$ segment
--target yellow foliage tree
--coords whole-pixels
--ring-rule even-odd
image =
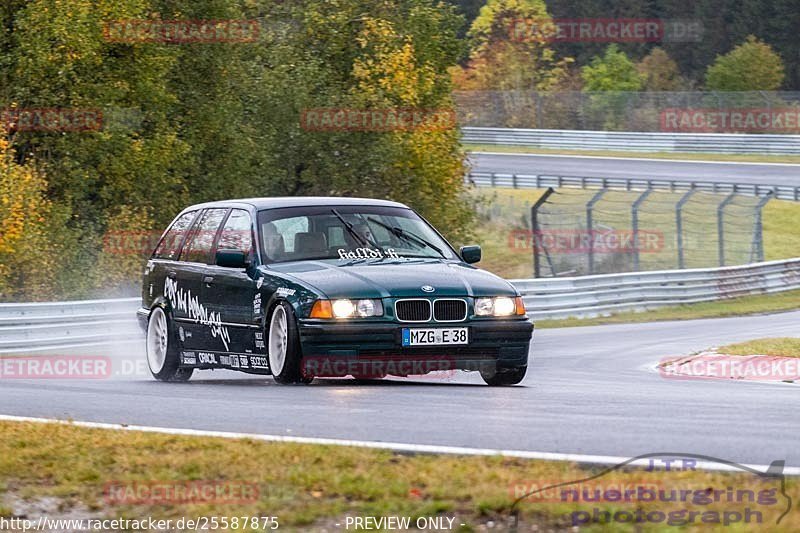
[[[453,74],[458,88],[464,90],[527,90],[548,91],[556,89],[565,79],[571,58],[559,59],[550,42],[552,19],[548,13],[544,0],[489,0],[481,9],[479,15],[473,22],[468,34],[472,44],[469,61],[465,68],[455,70]]]
[[[46,197],[47,180],[30,162],[24,165],[17,164],[16,155],[4,133],[0,130],[0,301],[13,300],[23,295],[27,299],[43,299],[52,298],[55,284],[53,273],[57,259],[50,224],[51,204]]]
[[[462,242],[470,236],[468,228],[473,216],[464,190],[464,155],[459,144],[452,101],[448,95],[437,94],[437,87],[449,86],[449,74],[421,60],[411,37],[399,33],[390,21],[366,18],[357,40],[361,54],[354,62],[353,75],[357,82],[352,94],[354,99],[360,99],[366,107],[381,108],[402,108],[418,111],[419,122],[411,128],[386,133],[386,143],[382,146],[392,154],[388,159],[392,161],[391,179],[382,182],[382,189],[374,194],[405,202],[425,213],[428,219],[454,240]]]

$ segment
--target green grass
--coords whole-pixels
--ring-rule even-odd
[[[470,457],[399,454],[371,449],[166,435],[153,433],[79,428],[71,425],[0,422],[0,486],[31,505],[44,498],[57,499],[59,514],[79,513],[80,518],[170,518],[189,517],[278,516],[281,530],[307,531],[345,529],[333,527],[346,516],[430,516],[444,513],[455,517],[460,531],[485,530],[490,520],[499,531],[507,530],[512,501],[534,483],[549,485],[583,479],[599,472],[599,467],[589,468],[563,462],[532,461],[497,457]],[[151,504],[118,505],[103,496],[108,482],[124,486],[152,483],[179,485],[187,481],[246,482],[259,486],[258,496],[243,503],[205,502],[201,504]],[[691,471],[651,472],[636,469],[612,472],[597,482],[601,487],[649,484],[669,488],[752,488],[764,486],[748,473],[712,473]],[[582,505],[525,501],[521,504],[521,531],[570,529],[564,515]],[[721,511],[721,504],[697,505],[674,503],[607,503],[590,504],[603,510],[636,509],[671,511],[688,507],[701,511]],[[781,525],[786,530],[800,530],[800,512],[787,515]],[[765,524],[774,524],[778,514],[774,508],[763,509]],[[610,526],[595,524],[581,530],[608,531]],[[684,528],[688,530],[730,529],[705,525]],[[793,496],[798,485],[790,478],[786,491]],[[643,531],[660,531],[664,525],[639,528]]]
[[[545,191],[533,189],[492,188],[478,190],[477,194],[481,196],[485,210],[492,212],[478,224],[476,241],[483,247],[483,261],[478,265],[507,279],[525,279],[533,277],[532,252],[530,248],[515,248],[510,238],[511,228],[523,228],[522,217]],[[646,312],[626,312],[607,317],[537,321],[537,327],[556,327],[720,317],[776,312],[800,308],[800,290],[771,295],[759,295],[715,302],[669,307]],[[763,214],[764,249],[766,261],[800,257],[800,204],[787,201],[771,201],[765,208]],[[717,259],[716,214],[715,209],[708,209],[709,195],[697,194],[686,205],[685,219],[699,228],[712,228],[707,232],[694,232],[693,240],[685,255],[687,268],[712,267]],[[677,269],[674,247],[664,246],[663,250],[653,253],[642,254],[642,265],[649,269]],[[653,210],[648,214],[645,203],[640,220],[640,228],[652,228],[663,232],[665,244],[674,239],[674,225]],[[630,228],[629,214],[627,208],[616,212],[597,214],[598,223],[622,229]],[[633,193],[611,191],[604,198],[611,205],[628,206]],[[581,202],[593,192],[562,190],[559,202],[572,201]],[[655,204],[668,205],[676,200],[677,195],[666,193],[653,193],[650,197]],[[737,215],[749,215],[751,207],[742,200],[740,204],[731,204],[730,214],[732,219]]]
[[[533,277],[532,254],[531,249],[515,249],[510,243],[510,234],[513,228],[523,228],[522,217],[530,212],[530,207],[545,191],[538,189],[491,188],[478,190],[476,194],[483,200],[484,210],[493,210],[495,214],[488,220],[482,220],[476,231],[477,242],[483,247],[483,259],[479,266],[507,279]],[[718,242],[717,233],[716,206],[721,196],[698,193],[684,207],[684,223],[687,228],[685,262],[686,268],[698,268],[716,266]],[[800,203],[775,199],[767,204],[763,212],[764,260],[786,259],[800,256]],[[640,228],[663,234],[664,244],[662,250],[640,254],[644,270],[669,269],[677,268],[674,214],[664,212],[672,208],[681,195],[663,192],[652,193],[642,206],[640,214]],[[599,201],[595,220],[598,227],[605,225],[625,230],[631,229],[630,205],[640,193],[610,191]],[[728,221],[734,224],[752,223],[752,211],[754,199],[742,198],[731,203],[727,209]],[[583,204],[595,191],[564,189],[552,201]],[[741,253],[739,257],[732,257],[729,249],[727,260],[735,264],[749,261],[749,234],[745,236],[728,234],[728,243],[739,240]]]
[[[674,160],[688,160],[734,162],[781,163],[800,164],[800,156],[749,154],[727,154],[693,153],[651,152],[600,150],[559,150],[520,146],[484,144],[464,144],[466,150],[471,151],[514,153],[527,153],[549,155],[578,155],[604,157],[639,158]]]
[[[507,279],[524,278],[532,278],[532,257],[530,251],[514,249],[509,243],[509,236],[512,228],[520,227],[520,218],[530,210],[528,206],[532,204],[543,194],[545,190],[533,189],[517,189],[493,188],[491,189],[479,189],[477,193],[486,208],[501,210],[501,215],[498,220],[482,221],[476,227],[476,242],[482,246],[482,261],[477,265]]]
[[[800,216],[800,203],[787,201],[771,201],[765,206],[763,215],[764,248],[766,260],[775,260],[796,257],[800,257]]]
[[[800,338],[790,338],[765,338],[727,345],[716,349],[715,351],[723,354],[747,356],[748,355],[766,355],[788,357],[800,357]]]
[[[719,301],[667,307],[643,312],[626,312],[604,317],[588,318],[584,319],[572,318],[556,320],[544,320],[536,321],[536,328],[548,328],[586,326],[596,325],[678,320],[688,320],[706,318],[717,318],[758,314],[766,314],[792,310],[800,308],[800,290],[795,290],[769,295],[757,295]]]

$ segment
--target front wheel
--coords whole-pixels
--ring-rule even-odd
[[[156,307],[151,312],[148,323],[146,341],[147,363],[152,374],[158,381],[188,381],[192,375],[193,369],[185,369],[179,368],[179,357],[177,344],[171,331],[166,313],[161,307]]]
[[[527,366],[506,369],[494,369],[490,371],[481,371],[481,376],[488,386],[509,386],[518,384],[524,379],[527,370]]]
[[[294,312],[288,303],[281,301],[274,308],[270,317],[268,328],[268,357],[271,371],[276,382],[281,384],[308,383],[313,379],[302,375],[301,368],[301,354],[299,338]]]

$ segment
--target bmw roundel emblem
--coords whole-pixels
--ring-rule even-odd
[[[435,291],[435,288],[429,285],[423,285],[421,288],[421,290],[427,293],[431,293]]]

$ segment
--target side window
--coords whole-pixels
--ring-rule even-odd
[[[179,251],[179,247],[191,223],[194,219],[197,213],[195,210],[181,215],[173,224],[164,236],[157,246],[153,254],[153,258],[173,260],[177,258]]]
[[[224,208],[210,209],[205,212],[194,226],[188,241],[181,253],[180,260],[188,262],[209,263],[211,258],[211,251],[217,231],[227,210]]]
[[[241,250],[248,256],[253,250],[251,217],[247,211],[238,209],[233,209],[226,222],[221,233],[217,246],[217,250],[226,249]]]
[[[304,216],[276,220],[272,222],[276,229],[278,234],[282,236],[285,247],[285,252],[290,253],[295,252],[295,241],[298,233],[305,233],[309,231],[309,222],[308,217]]]

